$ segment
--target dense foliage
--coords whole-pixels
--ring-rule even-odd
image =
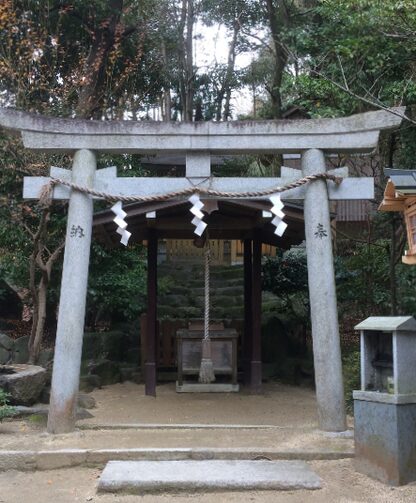
[[[378,199],[384,186],[382,168],[387,165],[413,169],[415,153],[416,55],[416,8],[414,0],[264,0],[226,0],[222,2],[207,0],[54,0],[3,0],[0,4],[0,105],[50,115],[82,118],[180,121],[225,120],[239,118],[234,98],[243,90],[252,104],[242,119],[279,118],[295,107],[309,117],[333,117],[404,104],[407,108],[402,128],[382,137],[380,151],[368,161],[342,156],[330,160],[335,166],[348,165],[355,175],[371,169],[376,178]],[[65,205],[56,204],[44,214],[34,203],[21,201],[22,176],[31,174],[46,175],[51,164],[69,168],[70,160],[67,156],[38,155],[25,151],[18,140],[0,132],[0,279],[19,294],[23,302],[41,312],[44,289],[54,312],[59,294],[59,275],[66,214]],[[402,222],[383,217],[338,250],[337,267],[338,291],[342,316],[352,310],[360,316],[375,313],[416,313],[413,270],[399,264],[404,247]],[[144,262],[141,250],[135,247],[109,250],[94,243],[89,288],[88,323],[107,317],[133,317],[140,311],[144,297]],[[265,267],[264,285],[281,296],[288,310],[308,315],[305,258],[297,252],[280,256]],[[223,30],[227,37],[226,58],[198,66],[196,54],[201,32],[208,27]],[[231,160],[214,174],[277,174],[282,158],[265,156]],[[138,156],[127,155],[99,161],[117,165],[119,174],[144,175]],[[238,63],[249,53],[250,63]]]
[[[87,298],[87,325],[94,326],[101,322],[106,322],[128,320],[135,320],[144,309],[146,272],[142,246],[132,246],[126,249],[117,248],[109,249],[98,243],[94,242],[92,248]]]

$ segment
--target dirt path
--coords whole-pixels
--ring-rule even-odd
[[[266,424],[282,426],[317,426],[317,419],[315,395],[313,389],[284,385],[277,383],[266,383],[262,395],[252,395],[243,390],[238,393],[215,394],[203,393],[176,393],[174,383],[158,385],[156,398],[144,396],[144,386],[129,382],[125,382],[95,390],[92,394],[97,402],[97,408],[92,410],[94,418],[79,423],[188,423],[211,424]]]
[[[247,502],[272,503],[414,503],[416,499],[416,485],[411,485],[392,489],[355,472],[352,460],[341,461],[318,461],[309,463],[311,467],[323,480],[323,488],[317,491],[263,492],[239,492],[204,494],[188,494],[147,496],[109,495],[97,495],[95,488],[100,471],[95,469],[71,469],[26,473],[13,471],[0,473],[0,503],[21,503],[27,501],[31,503],[73,503],[77,502],[114,503],[159,503],[236,503]]]
[[[176,394],[172,384],[158,386],[157,398],[145,397],[142,386],[127,382],[95,391],[93,395],[97,401],[97,408],[91,410],[95,418],[79,421],[78,425],[89,425],[122,423],[163,424],[213,424],[276,425],[273,429],[245,430],[222,429],[218,430],[104,430],[78,431],[73,434],[53,436],[44,433],[44,425],[23,421],[0,424],[0,447],[4,449],[46,449],[78,447],[156,447],[205,445],[228,447],[243,445],[279,447],[287,449],[299,447],[304,450],[309,446],[325,448],[333,444],[343,448],[352,444],[352,439],[325,439],[323,432],[317,432],[316,405],[313,390],[266,383],[264,394],[259,396],[242,393],[222,395]],[[211,494],[134,496],[96,495],[96,484],[101,470],[90,468],[74,468],[49,471],[25,472],[8,471],[0,473],[0,503],[43,503],[47,502],[68,503],[91,501],[97,503],[119,502],[124,503],[169,503],[238,503],[243,502],[276,503],[383,503],[416,502],[416,485],[397,488],[390,488],[355,472],[352,459],[337,461],[316,461],[308,463],[323,479],[323,489],[316,491],[220,493]]]

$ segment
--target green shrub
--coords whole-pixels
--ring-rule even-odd
[[[0,422],[5,418],[13,416],[15,411],[14,407],[9,406],[8,404],[9,400],[8,400],[10,395],[0,388]]]
[[[343,356],[344,389],[345,393],[345,400],[347,413],[353,414],[353,399],[352,394],[353,390],[357,390],[360,389],[360,350],[356,350],[348,353]]]

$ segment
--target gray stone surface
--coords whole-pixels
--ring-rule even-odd
[[[358,400],[354,399],[354,407],[356,468],[363,473],[393,486],[401,485],[416,481],[416,404],[403,404],[399,405]]]
[[[397,394],[416,394],[416,331],[410,332],[405,332],[398,330],[393,333],[393,369],[394,391]]]
[[[94,184],[95,190],[128,196],[146,196],[185,189],[193,186],[189,180],[181,178],[167,177],[121,177],[110,180],[97,180]],[[256,187],[256,191],[284,185],[295,180],[291,178],[242,178],[215,177],[202,182],[198,186],[226,192],[248,191]],[[329,199],[338,200],[370,199],[374,197],[374,178],[347,178],[338,186],[331,181],[328,185]],[[49,177],[24,177],[24,199],[38,199],[41,188],[49,181]],[[282,193],[282,200],[294,200],[303,199],[306,191],[305,185]],[[59,184],[54,190],[53,195],[54,199],[68,199],[70,195],[70,189]],[[260,196],[256,199],[267,199],[269,196]]]
[[[211,176],[211,157],[209,152],[197,152],[193,153],[189,152],[186,155],[186,177],[204,178]]]
[[[15,406],[15,416],[41,415],[47,415],[49,411],[49,407],[46,403],[41,405],[36,405],[28,407],[29,406]],[[91,413],[84,408],[78,406],[76,412],[76,417],[78,420],[85,419],[90,419],[94,417]]]
[[[398,404],[416,404],[416,394],[395,394],[385,393],[372,391],[368,391],[355,390],[353,393],[353,398],[359,400],[377,402],[381,403]]]
[[[59,308],[51,393],[51,398],[48,422],[48,432],[53,433],[64,433],[74,430],[76,398],[79,390],[79,383],[83,336],[91,238],[92,230],[93,204],[89,196],[79,192],[73,191],[70,198],[68,213],[66,239]],[[77,183],[91,187],[94,182],[96,167],[96,161],[95,154],[88,150],[80,150],[75,153],[72,170],[73,174],[72,180]]]
[[[94,389],[101,388],[102,383],[100,378],[98,375],[91,374],[91,375],[80,376],[79,388],[80,390],[88,393],[89,392],[93,391]]]
[[[21,364],[27,363],[29,356],[28,344],[29,342],[29,336],[23,336],[15,340],[12,359],[14,363]]]
[[[41,351],[40,352],[40,353],[37,361],[38,365],[48,368],[52,363],[54,354],[54,350],[52,349],[45,349]]]
[[[239,384],[221,383],[213,383],[205,384],[194,382],[184,382],[181,386],[176,382],[176,391],[179,393],[220,393],[239,392]]]
[[[75,183],[114,192],[124,193],[119,187],[126,187],[136,195],[155,193],[163,186],[163,191],[174,189],[177,182],[182,187],[190,181],[171,179],[142,179],[133,181],[117,179],[113,168],[94,184],[95,157],[92,151],[129,152],[185,151],[189,154],[197,152],[211,153],[280,152],[302,152],[309,149],[304,156],[304,174],[314,174],[317,148],[330,152],[366,152],[376,148],[380,130],[399,126],[405,109],[399,108],[393,111],[378,111],[345,118],[296,121],[277,121],[212,123],[165,123],[125,121],[110,122],[96,121],[83,121],[37,116],[9,109],[0,109],[0,126],[20,131],[25,147],[37,150],[72,152],[76,150],[71,178]],[[87,195],[71,191],[66,243],[52,387],[51,406],[48,429],[51,433],[73,431],[75,399],[78,391],[86,292],[91,235],[92,201]],[[336,430],[345,429],[343,402],[339,400],[342,377],[340,381],[337,347],[338,329],[333,323],[333,304],[336,300],[332,289],[333,265],[331,256],[331,269],[321,276],[330,277],[329,290],[323,290],[324,297],[328,292],[332,300],[323,303],[325,309],[315,309],[315,332],[322,334],[316,339],[321,347],[331,331],[329,353],[323,357],[336,362],[326,366],[322,358],[323,350],[315,358],[315,365],[318,370],[318,399],[321,423],[324,429]],[[338,198],[367,198],[372,188],[372,180],[349,179],[336,188],[333,183],[316,182],[316,191],[311,191],[310,186],[287,192],[286,197],[301,198],[306,190],[306,200],[313,201],[313,194],[323,196],[324,212],[328,209],[327,189]],[[264,183],[269,187],[284,183],[289,180],[271,179],[271,183],[259,178],[252,180],[223,178],[218,182],[221,189],[241,190]],[[26,179],[25,197],[39,198],[39,190],[48,178]],[[316,328],[319,321],[318,311],[324,314],[329,307],[329,321],[326,332]],[[69,191],[56,186],[53,197],[68,198]],[[335,370],[335,374],[326,373],[325,378],[334,384],[325,386],[322,369]],[[81,228],[84,235],[71,237],[71,231]],[[318,155],[317,169],[325,170]],[[316,212],[310,221],[314,222],[320,213]],[[324,268],[330,263],[325,257]],[[311,255],[319,257],[319,250]],[[328,247],[323,248],[327,256]],[[324,399],[330,404],[325,406]]]
[[[14,344],[14,340],[7,335],[3,333],[0,333],[0,345],[1,347],[10,351],[13,348]]]
[[[122,121],[97,121],[66,119],[40,116],[3,108],[0,112],[0,125],[14,130],[21,130],[24,146],[31,149],[49,151],[71,151],[88,148],[93,150],[128,153],[152,153],[165,150],[174,151],[196,151],[221,153],[248,152],[298,152],[312,148],[320,148],[330,152],[367,152],[373,150],[377,143],[380,129],[387,129],[399,126],[403,118],[387,111],[375,111],[344,118],[332,119],[225,122],[177,123]],[[395,113],[404,114],[404,108],[395,108]]]
[[[44,368],[32,365],[16,364],[6,366],[5,368],[13,373],[0,373],[0,385],[6,392],[10,393],[10,402],[15,405],[31,405],[37,401],[45,384],[46,378],[46,372]]]
[[[4,348],[0,347],[0,364],[4,364],[8,363],[11,359],[11,352],[8,350]]]
[[[174,491],[206,491],[271,489],[276,490],[317,489],[321,488],[321,479],[302,461],[246,461],[230,460],[190,461],[110,461],[105,468],[99,480],[98,487],[98,492],[123,492],[137,494]]]
[[[87,409],[91,409],[96,407],[96,402],[93,396],[88,394],[83,393],[79,393],[78,396],[78,407],[84,408]]]
[[[390,332],[399,330],[403,332],[416,332],[416,319],[412,316],[380,316],[378,317],[370,317],[361,322],[354,327],[355,330],[385,331],[389,331]]]
[[[387,392],[387,377],[393,377],[393,393],[399,395],[412,395],[416,394],[416,352],[416,320],[412,317],[371,317],[356,326],[360,328],[361,370],[361,391]],[[392,352],[391,356],[393,368],[389,369],[376,367],[373,363],[378,357],[380,341],[382,339],[391,346]]]
[[[141,448],[123,449],[70,449],[42,450],[0,450],[0,471],[15,470],[25,471],[36,470],[55,469],[67,466],[96,466],[101,468],[110,461],[119,460],[130,460],[134,461],[141,460],[163,461],[170,460],[188,460],[239,459],[244,460],[262,457],[262,458],[292,460],[335,460],[349,458],[354,458],[353,450],[314,451],[304,452],[300,451],[292,452],[280,451],[275,449],[237,448],[233,449],[203,448],[162,449],[158,448],[150,449]]]
[[[316,181],[307,185],[304,206],[305,230],[308,271],[309,297],[310,301],[313,345],[315,378],[319,421],[321,429],[328,431],[346,431],[346,417],[345,412],[343,382],[336,292],[329,205],[326,182]],[[313,148],[302,155],[302,172],[304,176],[326,171],[324,153]]]

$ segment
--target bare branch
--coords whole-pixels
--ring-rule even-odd
[[[343,66],[341,60],[339,56],[339,54],[337,54],[337,57],[341,71],[344,83],[345,88],[349,90],[349,87],[346,78]]]
[[[350,96],[367,104],[373,107],[381,109],[399,117],[409,122],[414,125],[416,125],[416,120],[411,119],[410,117],[405,114],[400,112],[385,105],[377,100],[372,100],[365,97],[357,94],[350,89],[323,74],[317,70],[311,69],[311,73],[312,73],[322,78],[336,87],[350,95]]]
[[[245,35],[256,40],[260,43],[260,45],[264,47],[272,53],[274,52],[272,46],[267,43],[260,37],[256,35],[255,35],[248,31],[244,29],[243,28],[241,24],[239,22],[240,26],[240,31]]]
[[[31,237],[34,241],[35,237],[35,234],[29,227],[25,222],[23,222],[23,226],[26,231]]]

